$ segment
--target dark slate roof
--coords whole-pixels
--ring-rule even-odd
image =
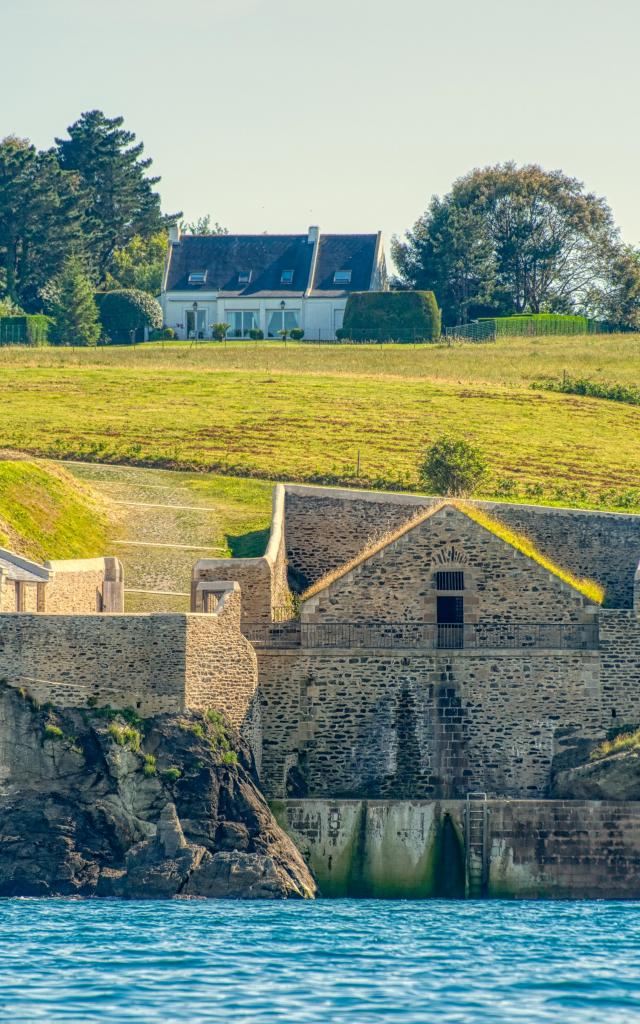
[[[166,291],[202,292],[215,291],[226,295],[263,297],[273,295],[301,296],[307,291],[316,296],[341,294],[369,289],[376,258],[378,235],[320,235],[313,282],[310,281],[315,246],[309,243],[307,235],[265,235],[182,236],[179,243],[172,245],[166,281]],[[334,284],[334,273],[339,270],[352,270],[350,284]],[[189,273],[206,271],[206,280],[201,284],[188,284]],[[282,284],[282,273],[285,269],[294,271],[291,283]],[[251,271],[251,279],[248,285],[241,284],[238,276]]]
[[[337,291],[346,293],[369,290],[374,267],[378,237],[376,234],[359,234],[331,235],[321,235],[311,295],[319,296],[327,294],[333,294]],[[334,281],[334,273],[340,270],[351,270],[351,283],[336,285]]]
[[[0,572],[12,581],[38,583],[46,582],[49,577],[49,573],[45,568],[20,557],[4,549],[0,549]]]

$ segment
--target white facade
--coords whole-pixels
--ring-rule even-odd
[[[278,338],[278,330],[300,327],[308,340],[326,340],[335,337],[335,331],[342,326],[347,297],[309,297],[265,298],[219,296],[214,292],[199,291],[197,295],[188,291],[163,292],[160,298],[166,326],[174,329],[178,338],[198,337],[211,338],[213,323],[230,323],[229,337],[248,337],[251,324],[262,331],[265,338]],[[241,319],[233,314],[243,314]]]

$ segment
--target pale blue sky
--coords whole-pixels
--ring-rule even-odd
[[[511,159],[565,170],[585,181],[589,189],[607,196],[626,241],[640,243],[638,86],[640,10],[637,0],[392,0],[173,0],[3,0],[1,20],[3,41],[0,65],[0,136],[16,132],[45,147],[81,112],[98,106],[111,116],[121,112],[153,158],[166,212],[183,209],[188,218],[209,212],[232,231],[301,231],[311,222],[331,231],[383,230],[387,239],[412,224],[432,194],[447,191],[453,179],[475,166]]]

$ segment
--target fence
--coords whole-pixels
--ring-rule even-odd
[[[555,335],[560,336],[608,333],[621,329],[614,325],[580,316],[544,314],[540,315],[516,315],[508,317],[484,318],[464,324],[445,328],[445,337],[450,340],[456,339],[481,342],[494,340],[498,337],[521,336],[529,337]]]
[[[598,649],[598,628],[596,623],[479,623],[451,624],[416,622],[393,623],[377,622],[347,623],[302,623],[299,619],[276,623],[246,623],[241,627],[245,637],[257,647],[285,648],[347,648],[484,649],[532,649],[593,650]]]

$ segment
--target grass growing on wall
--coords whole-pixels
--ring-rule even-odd
[[[403,490],[419,489],[416,468],[427,446],[442,432],[458,433],[485,450],[492,470],[481,497],[629,511],[640,511],[640,408],[584,396],[532,390],[529,384],[545,375],[588,375],[589,379],[635,384],[640,356],[640,335],[503,339],[490,345],[346,346],[248,344],[156,345],[78,351],[0,349],[0,400],[3,410],[0,444],[46,456],[193,470],[224,475]]]
[[[104,554],[107,525],[106,515],[88,489],[58,467],[26,461],[0,460],[0,546],[6,546],[27,557],[42,561],[51,558],[89,557]]]

